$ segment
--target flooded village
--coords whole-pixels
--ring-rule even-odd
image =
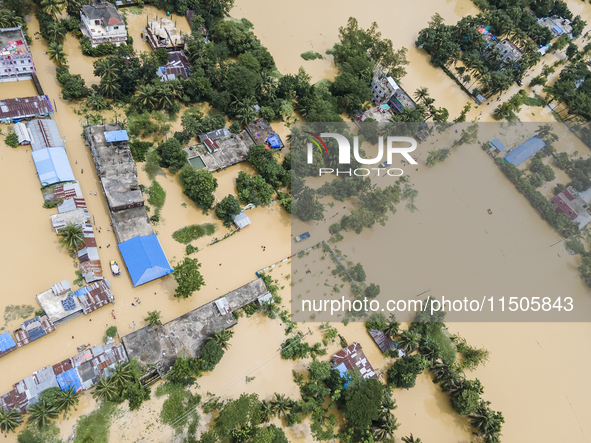
[[[152,391],[151,398],[132,411],[129,398],[113,413],[104,441],[198,441],[214,424],[217,411],[204,407],[218,399],[230,401],[246,393],[272,403],[280,393],[295,401],[302,395],[293,373],[308,374],[311,358],[282,359],[285,341],[301,331],[301,341],[313,346],[327,335],[322,323],[308,320],[290,329],[289,316],[267,315],[267,302],[281,296],[280,310],[295,312],[305,291],[319,291],[306,276],[293,274],[306,263],[312,270],[319,255],[296,255],[327,237],[327,228],[353,204],[325,195],[323,220],[296,223],[277,198],[259,205],[240,201],[240,210],[226,226],[214,209],[228,194],[240,199],[239,177],[265,175],[248,158],[252,146],[266,145],[280,160],[290,153],[291,121],[306,120],[299,109],[287,118],[263,118],[258,105],[236,110],[222,127],[200,128],[181,144],[183,161],[197,171],[209,171],[217,181],[212,210],[197,207],[176,174],[162,166],[150,172],[149,159],[135,160],[135,141],[154,142],[152,149],[188,129],[189,114],[215,115],[206,100],[182,101],[177,117],[164,122],[167,128],[147,135],[131,135],[134,117],[123,105],[89,111],[91,96],[108,95],[93,63],[111,55],[83,56],[80,37],[69,31],[61,43],[70,73],[97,87],[82,99],[66,100],[35,11],[36,5],[25,18],[30,43],[12,27],[1,43],[20,57],[9,81],[0,81],[0,178],[5,214],[1,231],[4,321],[0,333],[0,409],[26,412],[48,387],[81,392],[77,409],[52,421],[59,431],[52,441],[88,441],[79,425],[105,402],[94,397],[95,385],[132,360],[144,369],[140,381]],[[556,151],[587,158],[588,148],[577,134],[558,124],[551,107],[525,105],[515,114],[521,122],[535,122],[519,131],[506,124],[481,124],[478,142],[454,147],[448,160],[433,167],[427,165],[428,150],[452,146],[458,136],[452,130],[439,134],[418,131],[417,166],[404,168],[418,193],[415,212],[401,204],[384,225],[364,230],[349,250],[346,239],[357,234],[343,231],[345,241],[331,247],[365,266],[368,280],[405,297],[430,290],[435,297],[477,293],[487,297],[510,292],[568,295],[585,307],[591,291],[578,274],[581,258],[566,251],[562,235],[547,223],[494,162],[499,157],[525,171],[542,145],[534,139],[542,122],[552,122]],[[398,81],[376,69],[367,106],[346,120],[384,122],[422,103],[413,92],[424,86],[453,121],[470,101],[465,121],[492,122],[495,108],[524,88],[529,95],[541,94],[541,87],[512,84],[496,98],[479,103],[440,69],[429,63],[429,56],[414,43],[436,11],[450,24],[479,11],[471,1],[432,2],[425,8],[381,2],[365,11],[354,2],[292,5],[238,0],[229,12],[234,24],[246,17],[254,26],[252,30],[274,59],[279,75],[296,74],[302,65],[313,83],[334,79],[340,74],[332,56],[324,52],[339,41],[339,28],[353,15],[364,29],[376,20],[384,37],[407,49],[407,75]],[[490,360],[465,376],[482,381],[485,399],[504,416],[501,441],[587,441],[591,388],[584,375],[589,352],[589,322],[447,322],[448,331],[490,351]],[[123,24],[137,52],[168,54],[168,59],[155,62],[152,84],[191,80],[191,73],[205,69],[186,46],[187,35],[201,33],[205,44],[225,34],[211,34],[202,23],[192,32],[193,10],[184,15],[146,5],[97,12],[84,5],[88,27],[80,31],[94,49],[111,33],[116,44]],[[485,441],[474,433],[468,417],[458,415],[427,369],[410,389],[392,389],[398,426],[393,433],[397,440],[412,434],[425,442]],[[361,322],[333,323],[338,333],[322,345],[325,355],[316,355],[346,378],[355,368],[364,376],[387,384],[390,367],[404,355],[391,353],[394,340]],[[202,396],[194,440],[161,416],[167,396],[158,394],[176,360],[203,361],[202,348],[222,331],[233,332],[221,359],[213,371],[204,370],[187,392]],[[565,171],[555,167],[555,179],[544,182],[539,191],[581,229],[580,240],[588,234],[588,196],[568,186],[556,193],[555,185],[571,181]],[[174,270],[187,257],[198,260],[205,284],[187,298],[178,297]],[[316,441],[309,418],[289,423],[278,413],[268,421],[283,429],[288,442]],[[406,232],[395,238],[396,248],[405,252],[389,262],[377,262],[371,246],[394,232]],[[185,243],[172,236],[183,228],[213,224],[215,232]],[[571,12],[591,22],[591,7],[569,0]],[[166,199],[158,210],[149,200],[155,182],[164,190]],[[546,65],[566,58],[565,50],[543,55]],[[73,247],[64,247],[65,229],[76,231]],[[542,60],[528,71],[528,80],[542,74]],[[262,64],[265,59],[245,60],[231,56],[231,63]],[[324,56],[307,62],[300,54],[313,50]],[[311,232],[306,242],[294,243],[293,233]],[[19,145],[13,149],[3,139],[14,132]],[[338,425],[346,422],[342,412],[332,407]],[[16,441],[25,423],[5,440]],[[149,323],[152,312],[160,313],[160,322]],[[412,17],[392,25],[392,16]],[[317,190],[324,182],[310,180],[306,182]],[[242,111],[249,117],[235,130]],[[548,84],[558,79],[558,72],[548,75]],[[582,48],[587,42],[581,37],[574,41]],[[68,19],[65,9],[57,17]]]

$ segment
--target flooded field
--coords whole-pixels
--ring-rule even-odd
[[[388,233],[407,232],[397,237],[402,255],[391,265],[366,266],[368,280],[387,287],[394,275],[397,291],[415,295],[430,287],[439,293],[483,291],[496,294],[517,290],[589,297],[589,291],[576,274],[577,259],[566,254],[562,245],[547,247],[561,240],[480,149],[456,149],[449,160],[433,169],[424,166],[425,151],[411,177],[419,195],[415,203],[419,211],[411,214],[401,204],[386,226],[362,233],[367,244]],[[493,402],[492,407],[504,413],[503,441],[560,441],[585,442],[591,434],[590,414],[591,385],[585,372],[591,361],[589,323],[454,323],[448,327],[466,338],[471,345],[490,349],[491,361],[471,374],[485,385],[484,398]],[[166,322],[254,279],[256,271],[291,255],[291,218],[277,203],[248,211],[252,223],[246,230],[210,247],[211,237],[193,241],[207,286],[186,301],[173,298],[175,283],[172,275],[134,289],[126,271],[118,278],[109,277],[117,303],[62,325],[55,332],[0,359],[0,393],[8,391],[12,384],[42,367],[74,355],[78,345],[101,343],[107,325],[116,325],[122,336],[143,323],[148,311],[160,310]],[[382,0],[367,7],[353,1],[313,3],[308,0],[298,3],[238,0],[230,15],[236,18],[246,17],[256,25],[254,31],[274,57],[281,73],[295,73],[301,65],[318,81],[338,74],[329,55],[324,60],[304,61],[299,54],[311,50],[324,54],[338,39],[338,27],[345,25],[349,16],[356,16],[364,29],[377,20],[384,37],[392,39],[395,47],[408,47],[408,74],[401,83],[409,92],[426,85],[439,106],[445,106],[453,119],[469,99],[444,73],[429,64],[427,54],[413,46],[417,33],[437,11],[450,23],[477,11],[470,0],[430,1],[418,8],[412,3],[393,4]],[[5,210],[0,238],[4,253],[0,257],[3,280],[0,309],[17,304],[38,307],[35,295],[64,278],[74,281],[75,261],[59,246],[48,216],[56,211],[44,208],[29,148],[10,149],[0,141],[0,185],[4,191],[0,200]],[[200,379],[199,393],[213,392],[231,399],[243,392],[255,392],[268,400],[276,391],[296,398],[298,393],[290,371],[304,368],[305,362],[282,361],[276,351],[285,337],[281,323],[258,315],[238,321],[230,349],[214,372]],[[96,226],[108,227],[109,215],[88,149],[83,145],[81,118],[70,103],[60,99],[61,90],[55,79],[55,64],[49,61],[43,39],[34,41],[31,47],[41,85],[57,108],[55,118]],[[472,440],[465,423],[452,410],[447,399],[424,373],[413,390],[394,392],[399,408],[394,412],[401,424],[397,437],[412,433],[426,442],[467,443]],[[218,239],[228,232],[212,213],[205,215],[183,194],[177,177],[167,174],[156,177],[167,193],[160,223],[154,227],[169,261],[181,261],[186,246],[172,239],[173,231],[193,223],[216,223]],[[162,400],[153,398],[138,414],[123,414],[112,424],[111,441],[136,441],[147,436],[143,431],[151,422],[160,442],[171,442],[172,431],[155,424]],[[335,326],[349,342],[359,341],[374,368],[385,369],[389,365],[360,323]],[[78,40],[69,35],[64,44],[72,74],[81,74],[89,85],[94,83],[92,59],[81,55]],[[216,174],[219,184],[216,195],[236,194],[235,181],[239,171],[254,172],[246,162]],[[147,6],[144,14],[126,14],[136,50],[149,50],[139,36],[147,17],[165,14]],[[105,273],[109,259],[121,260],[112,231],[96,234]],[[62,438],[69,436],[77,417],[97,407],[87,392],[69,420],[59,422]],[[9,98],[36,94],[32,82],[0,83],[0,97]],[[547,108],[524,107],[518,117],[524,121],[554,121]],[[285,431],[292,442],[312,442],[306,424]],[[282,277],[292,272],[287,263],[270,274],[284,283],[283,300],[288,303],[290,284]],[[467,117],[490,121],[495,104],[473,109]],[[344,252],[363,263],[376,263],[368,248]],[[571,10],[591,22],[590,6],[569,0]],[[318,323],[301,324],[301,330],[313,329],[311,341],[319,340]],[[586,152],[576,139],[559,150]],[[185,17],[172,16],[184,33],[189,31]],[[284,124],[273,125],[283,138],[290,132]],[[31,34],[39,30],[35,19],[27,21]],[[16,319],[5,326],[12,331],[24,320]],[[339,212],[339,204],[326,212],[327,219]],[[151,184],[140,166],[140,183]],[[453,206],[454,220],[441,217]],[[441,230],[446,231],[446,242],[437,243]],[[131,306],[134,297],[141,297],[141,306]],[[494,208],[494,219],[485,214],[488,207]],[[558,58],[559,54],[546,56],[549,63]],[[245,375],[256,378],[246,385]],[[506,96],[518,92],[515,85]],[[6,441],[17,441],[13,433]],[[542,69],[539,65],[529,79]]]

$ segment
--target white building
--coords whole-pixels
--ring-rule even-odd
[[[117,10],[111,3],[100,0],[94,0],[93,5],[83,5],[80,15],[82,24],[81,31],[84,35],[90,38],[93,48],[102,43],[112,42],[118,47],[121,43],[125,43],[127,39],[127,34],[124,22]]]
[[[9,28],[0,28],[0,82],[4,82],[22,80],[30,80],[35,70],[31,53],[22,30],[20,26]]]

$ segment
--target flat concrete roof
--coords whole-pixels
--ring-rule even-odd
[[[70,319],[82,314],[83,308],[77,297],[68,297],[69,291],[59,296],[56,295],[51,288],[37,295],[37,300],[49,319],[54,325],[61,322],[68,317],[72,316]],[[75,307],[74,309],[66,311],[61,302],[69,298],[73,300]]]
[[[203,162],[209,171],[213,171],[225,168],[246,160],[248,156],[250,148],[254,143],[246,130],[243,130],[240,134],[221,137],[215,140],[219,148],[217,152],[209,153],[206,149],[204,145],[198,145],[194,148],[199,154]]]
[[[200,356],[200,350],[206,339],[215,332],[233,327],[237,322],[231,313],[222,316],[217,314],[214,300],[159,327],[153,327],[146,326],[123,337],[122,341],[130,359],[136,358],[141,365],[156,364],[161,361],[166,368],[170,367],[181,353],[194,358]],[[254,301],[268,292],[263,280],[259,278],[225,295],[231,310],[234,311]]]
[[[150,235],[154,233],[146,211],[144,207],[138,207],[111,213],[111,217],[114,231],[119,243],[126,241],[136,236]]]

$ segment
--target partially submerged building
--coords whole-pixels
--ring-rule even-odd
[[[32,120],[26,123],[26,127],[29,134],[30,134],[31,140],[30,144],[33,151],[41,150],[47,148],[65,148],[64,143],[56,123],[53,119],[46,118],[44,119],[38,119]]]
[[[210,140],[215,141],[223,137],[230,136],[231,132],[224,126],[224,127],[214,130],[210,131],[206,133],[198,134],[197,138],[198,138],[199,142],[204,143],[206,140]]]
[[[55,327],[51,322],[46,315],[27,320],[21,324],[19,328],[14,331],[17,346],[19,348],[48,334],[55,331]]]
[[[174,22],[170,18],[164,17],[159,19],[157,18],[147,19],[146,27],[141,31],[141,38],[149,44],[153,50],[163,48],[169,51],[178,51],[184,49],[183,32],[179,33]]]
[[[32,136],[30,132],[27,128],[25,124],[20,122],[14,124],[13,128],[14,132],[17,136],[19,145],[30,145],[32,140]]]
[[[155,365],[159,364],[168,369],[181,354],[194,358],[200,356],[200,350],[207,338],[217,332],[234,326],[237,322],[231,312],[246,306],[269,292],[263,280],[259,278],[227,294],[220,299],[205,304],[157,328],[153,328],[148,326],[132,332],[122,338],[123,343],[130,359],[136,359],[142,366]],[[222,311],[226,313],[221,315],[218,304],[222,306]]]
[[[170,265],[155,234],[143,236],[137,236],[119,244],[120,251],[134,285],[137,286],[162,277],[174,272]]]
[[[373,72],[373,76],[370,84],[370,88],[372,93],[372,102],[377,105],[384,103],[388,104],[393,112],[400,113],[404,111],[404,108],[414,108],[416,105],[412,99],[396,81],[391,76],[386,76],[380,68],[376,68]]]
[[[236,215],[232,215],[233,220],[238,229],[241,229],[251,224],[251,222],[248,216],[246,215],[244,210],[242,210],[239,214]]]
[[[105,279],[100,279],[75,291],[72,289],[67,279],[58,284],[54,285],[48,290],[37,295],[37,300],[51,322],[56,327],[81,315],[86,315],[107,304],[113,302],[114,296],[110,288],[109,282]]]
[[[173,80],[180,78],[187,79],[192,71],[188,60],[184,53],[180,51],[173,51],[168,53],[169,60],[165,65],[158,67],[157,74],[160,78],[161,82]]]
[[[347,373],[350,372],[359,371],[359,372],[363,378],[374,378],[379,380],[379,377],[374,370],[371,364],[367,359],[359,343],[353,343],[333,355],[333,358],[330,362],[332,368],[337,370],[343,378],[348,379]]]
[[[51,366],[47,366],[35,372],[29,377],[14,384],[11,390],[0,397],[0,407],[7,411],[14,408],[24,413],[32,405],[38,402],[41,392],[52,387],[58,387],[64,391],[73,386],[75,393],[90,388],[102,376],[108,376],[118,362],[124,362],[128,361],[124,346],[111,343],[96,346]]]
[[[53,115],[53,110],[49,98],[45,95],[41,95],[37,96],[25,97],[10,99],[4,99],[0,100],[0,123],[10,123],[19,122],[23,120],[28,120],[32,118],[48,117]]]
[[[396,345],[394,341],[389,338],[384,332],[376,329],[372,329],[368,332],[372,338],[383,354],[384,352],[392,351],[396,349]]]
[[[551,30],[555,37],[559,37],[564,34],[569,35],[572,39],[572,28],[570,20],[562,17],[556,16],[551,17],[538,18],[538,24]]]
[[[0,82],[5,82],[23,80],[30,80],[35,70],[32,55],[23,32],[20,25],[19,27],[0,28]]]
[[[550,200],[556,207],[556,213],[562,213],[568,216],[570,220],[578,224],[580,229],[583,229],[591,220],[591,214],[588,213],[589,207],[588,202],[583,199],[572,186],[569,186]]]
[[[62,182],[76,181],[64,147],[57,148],[46,148],[32,151],[32,155],[39,179],[42,186],[46,186]]]
[[[202,145],[193,146],[192,149],[186,149],[188,153],[188,160],[198,156],[209,171],[216,171],[234,165],[247,159],[249,154],[250,149],[253,145],[253,141],[245,129],[239,134],[230,134],[214,138],[205,138]]]
[[[492,138],[488,143],[490,147],[488,151],[489,154],[496,153],[494,152],[499,153],[503,152],[507,149],[505,145],[497,138]]]
[[[264,118],[260,118],[250,123],[246,128],[246,130],[250,136],[255,145],[261,144],[265,144],[271,148],[270,139],[272,138],[274,142],[275,148],[280,149],[284,147],[283,143],[281,139],[268,122]]]
[[[17,349],[16,343],[8,331],[0,334],[0,358],[7,354]]]
[[[103,0],[95,0],[89,5],[83,5],[80,15],[82,25],[80,29],[83,35],[90,39],[93,47],[95,47],[102,43],[112,43],[118,46],[127,41],[127,32],[122,18],[113,4]]]
[[[496,44],[496,48],[499,52],[499,56],[501,60],[505,63],[512,63],[517,61],[523,56],[523,52],[509,39],[504,39]]]
[[[545,142],[541,139],[537,137],[532,137],[505,155],[504,160],[506,163],[510,163],[517,166],[533,156],[542,149],[546,146]]]

